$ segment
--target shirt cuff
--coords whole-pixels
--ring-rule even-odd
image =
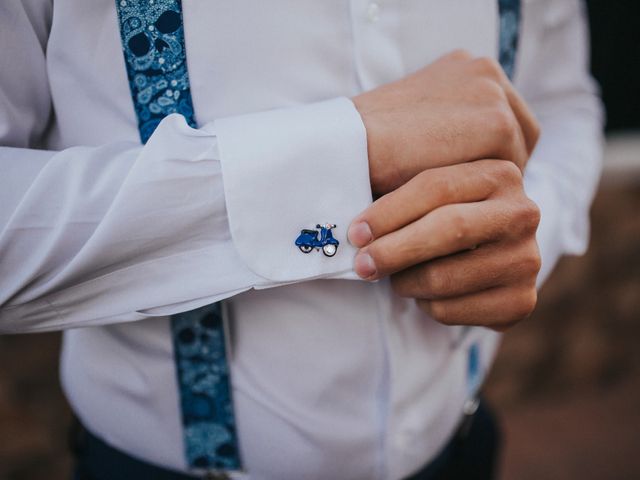
[[[346,233],[351,220],[371,203],[372,199],[369,177],[366,132],[360,116],[351,101],[345,97],[307,105],[237,116],[216,120],[212,126],[217,137],[230,230],[237,251],[250,270],[269,281],[286,283],[328,277],[358,278],[353,271],[353,260],[357,249],[348,243]]]

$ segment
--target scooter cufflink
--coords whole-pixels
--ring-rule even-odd
[[[318,224],[316,226],[316,230],[303,229],[295,241],[295,245],[300,249],[300,251],[306,254],[310,253],[314,248],[319,251],[321,248],[325,256],[329,257],[333,257],[336,253],[339,245],[339,241],[333,237],[331,229],[338,227],[334,224],[327,223],[322,225]]]

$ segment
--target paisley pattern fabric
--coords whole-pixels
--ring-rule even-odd
[[[130,87],[142,143],[146,142],[162,119],[167,115],[173,113],[182,114],[190,126],[196,126],[188,76],[184,39],[181,0],[116,0],[122,43]]]
[[[190,467],[215,471],[237,471],[242,469],[237,437],[225,343],[225,332],[219,304],[213,304],[195,310],[175,315],[171,319],[175,360],[182,412],[186,460]],[[162,119],[168,114],[177,113],[184,116],[189,125],[196,126],[186,61],[181,0],[116,0],[123,49],[132,97],[142,143],[146,142]]]
[[[172,317],[172,326],[177,373],[180,391],[187,460],[192,467],[226,470],[240,470],[241,466],[231,394],[228,363],[226,359],[225,336],[219,303],[188,312],[177,314]]]
[[[521,14],[521,0],[498,0],[500,19],[499,50],[499,61],[509,78],[513,79],[519,37]]]

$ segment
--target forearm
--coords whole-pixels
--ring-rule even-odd
[[[0,328],[4,331],[30,331],[56,329],[135,320],[145,316],[172,314],[226,298],[250,288],[266,288],[318,278],[356,278],[351,269],[355,250],[346,240],[346,227],[354,215],[370,202],[364,129],[352,104],[344,99],[220,120],[193,130],[178,115],[165,118],[144,148],[136,143],[116,143],[98,147],[77,147],[58,152],[41,152],[25,149],[0,148],[0,162],[7,173],[2,179],[16,187],[5,190],[0,215],[5,221],[0,226]],[[301,229],[329,221],[337,223],[340,246],[335,258],[301,254],[294,242]]]

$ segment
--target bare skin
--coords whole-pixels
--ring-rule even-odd
[[[539,136],[539,128],[531,112],[493,61],[473,58],[463,52],[453,52],[413,75],[355,98],[354,102],[362,116],[368,135],[370,174],[373,192],[383,195],[352,222],[348,234],[350,242],[361,249],[355,258],[355,270],[365,280],[376,280],[389,275],[396,294],[416,299],[417,305],[443,324],[480,325],[502,331],[529,315],[536,305],[536,279],[541,263],[535,236],[540,216],[537,206],[524,193],[522,172]]]

